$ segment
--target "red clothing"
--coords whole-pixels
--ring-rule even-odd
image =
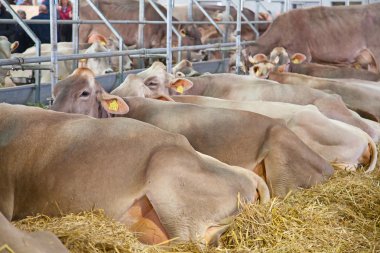
[[[71,6],[67,6],[66,8],[62,6],[61,10],[59,11],[60,19],[63,20],[69,20],[72,18],[69,15],[69,13],[72,13],[72,8]]]

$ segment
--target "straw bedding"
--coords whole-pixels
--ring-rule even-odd
[[[58,218],[52,218],[42,215],[27,218],[15,223],[17,227],[28,231],[43,230],[49,230],[56,234],[71,252],[207,252],[351,252],[380,252],[380,174],[378,161],[376,170],[372,174],[368,175],[361,172],[346,172],[340,171],[330,180],[324,184],[306,190],[302,190],[291,193],[284,199],[274,199],[266,205],[243,205],[243,211],[236,218],[227,232],[222,236],[219,248],[207,247],[198,243],[174,244],[167,246],[144,246],[122,225],[107,218],[101,210],[68,215]]]

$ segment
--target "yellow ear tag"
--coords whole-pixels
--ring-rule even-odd
[[[119,106],[116,100],[114,100],[109,104],[108,109],[112,111],[118,111]]]
[[[176,91],[181,94],[185,93],[184,92],[184,87],[181,85],[176,87]]]
[[[104,46],[107,44],[105,41],[101,41],[100,43],[103,47]]]
[[[355,63],[354,66],[355,69],[360,69],[361,67],[362,66],[358,63]]]
[[[293,62],[295,64],[299,64],[300,62],[300,60],[298,59],[294,59]]]

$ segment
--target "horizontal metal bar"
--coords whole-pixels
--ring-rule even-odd
[[[49,70],[51,69],[50,66],[34,65],[16,65],[12,66],[5,66],[1,67],[2,69],[9,70],[16,70],[14,71],[21,70]]]
[[[110,20],[109,23],[112,24],[166,24],[166,22],[164,21],[149,21],[127,20]],[[73,20],[57,20],[58,25],[59,24],[104,24],[104,22],[100,20],[77,20],[79,21]],[[176,24],[209,24],[211,25],[209,21],[174,21],[171,23]],[[49,20],[40,20],[34,19],[32,20],[23,20],[25,23],[30,24],[49,24]],[[16,24],[17,22],[18,21],[11,19],[0,19],[0,24],[9,24],[7,23]],[[242,24],[246,24],[253,23],[251,24],[271,23],[271,21],[242,21]],[[215,21],[216,24],[235,24],[238,22],[234,21]]]
[[[87,58],[97,58],[108,57],[129,55],[144,54],[144,55],[157,53],[160,54],[166,53],[167,48],[154,48],[150,49],[145,49],[129,50],[109,52],[105,52],[86,54],[57,55],[58,61],[73,60],[77,60]],[[203,45],[189,46],[185,46],[172,48],[172,52],[173,51],[200,50],[210,48],[235,47],[236,43],[218,43],[214,44]],[[31,63],[46,62],[50,62],[50,57],[46,56],[41,57],[35,57],[21,58],[23,61],[23,63]],[[20,63],[20,58],[12,58],[10,59],[0,59],[0,66],[7,65],[16,65]],[[256,44],[256,41],[247,41],[240,44],[247,45]]]

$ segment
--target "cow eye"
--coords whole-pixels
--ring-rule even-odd
[[[83,91],[80,96],[81,97],[87,97],[91,94],[87,91]]]
[[[149,88],[155,88],[159,85],[157,83],[153,82],[148,82],[147,85]]]

